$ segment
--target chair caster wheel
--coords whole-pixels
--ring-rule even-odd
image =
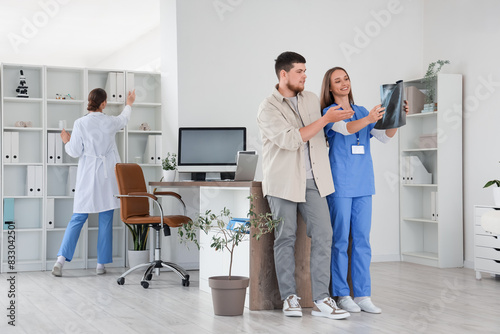
[[[153,275],[152,274],[148,274],[150,275],[147,275],[146,280],[149,281],[151,280]]]
[[[146,281],[141,281],[141,284],[144,289],[147,289],[149,287],[149,283]]]
[[[189,279],[182,279],[182,286],[189,286],[190,282],[189,283]]]
[[[124,285],[125,281],[125,278],[123,277],[119,277],[117,280],[118,285]]]

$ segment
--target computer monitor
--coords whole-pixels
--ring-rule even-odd
[[[235,172],[237,152],[246,150],[246,127],[179,127],[178,148],[178,171],[181,173],[185,172],[192,173],[210,173]]]

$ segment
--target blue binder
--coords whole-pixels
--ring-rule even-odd
[[[8,230],[9,225],[8,222],[14,222],[14,198],[4,198],[3,217],[4,224],[3,227],[4,230]]]

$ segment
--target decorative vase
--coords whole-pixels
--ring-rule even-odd
[[[173,182],[175,180],[176,174],[176,170],[163,170],[163,181],[166,182]]]
[[[128,267],[131,268],[135,267],[137,265],[150,262],[149,259],[149,250],[138,250],[140,251],[134,250],[128,250],[128,259],[127,257],[128,263]]]
[[[500,187],[493,187],[493,195],[495,207],[500,208]]]
[[[240,276],[232,276],[230,281],[227,276],[215,276],[213,277],[209,277],[209,285],[212,290],[212,298],[215,315],[230,316],[242,315],[243,313],[246,295],[246,290],[249,285],[249,278]]]

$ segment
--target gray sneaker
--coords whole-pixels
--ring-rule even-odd
[[[361,312],[361,308],[355,303],[351,297],[352,296],[347,296],[343,297],[339,297],[338,302],[338,306],[342,309],[351,313],[357,313]]]
[[[294,294],[292,294],[285,299],[283,303],[283,312],[285,316],[294,317],[302,317],[302,310],[298,300],[302,299]]]

